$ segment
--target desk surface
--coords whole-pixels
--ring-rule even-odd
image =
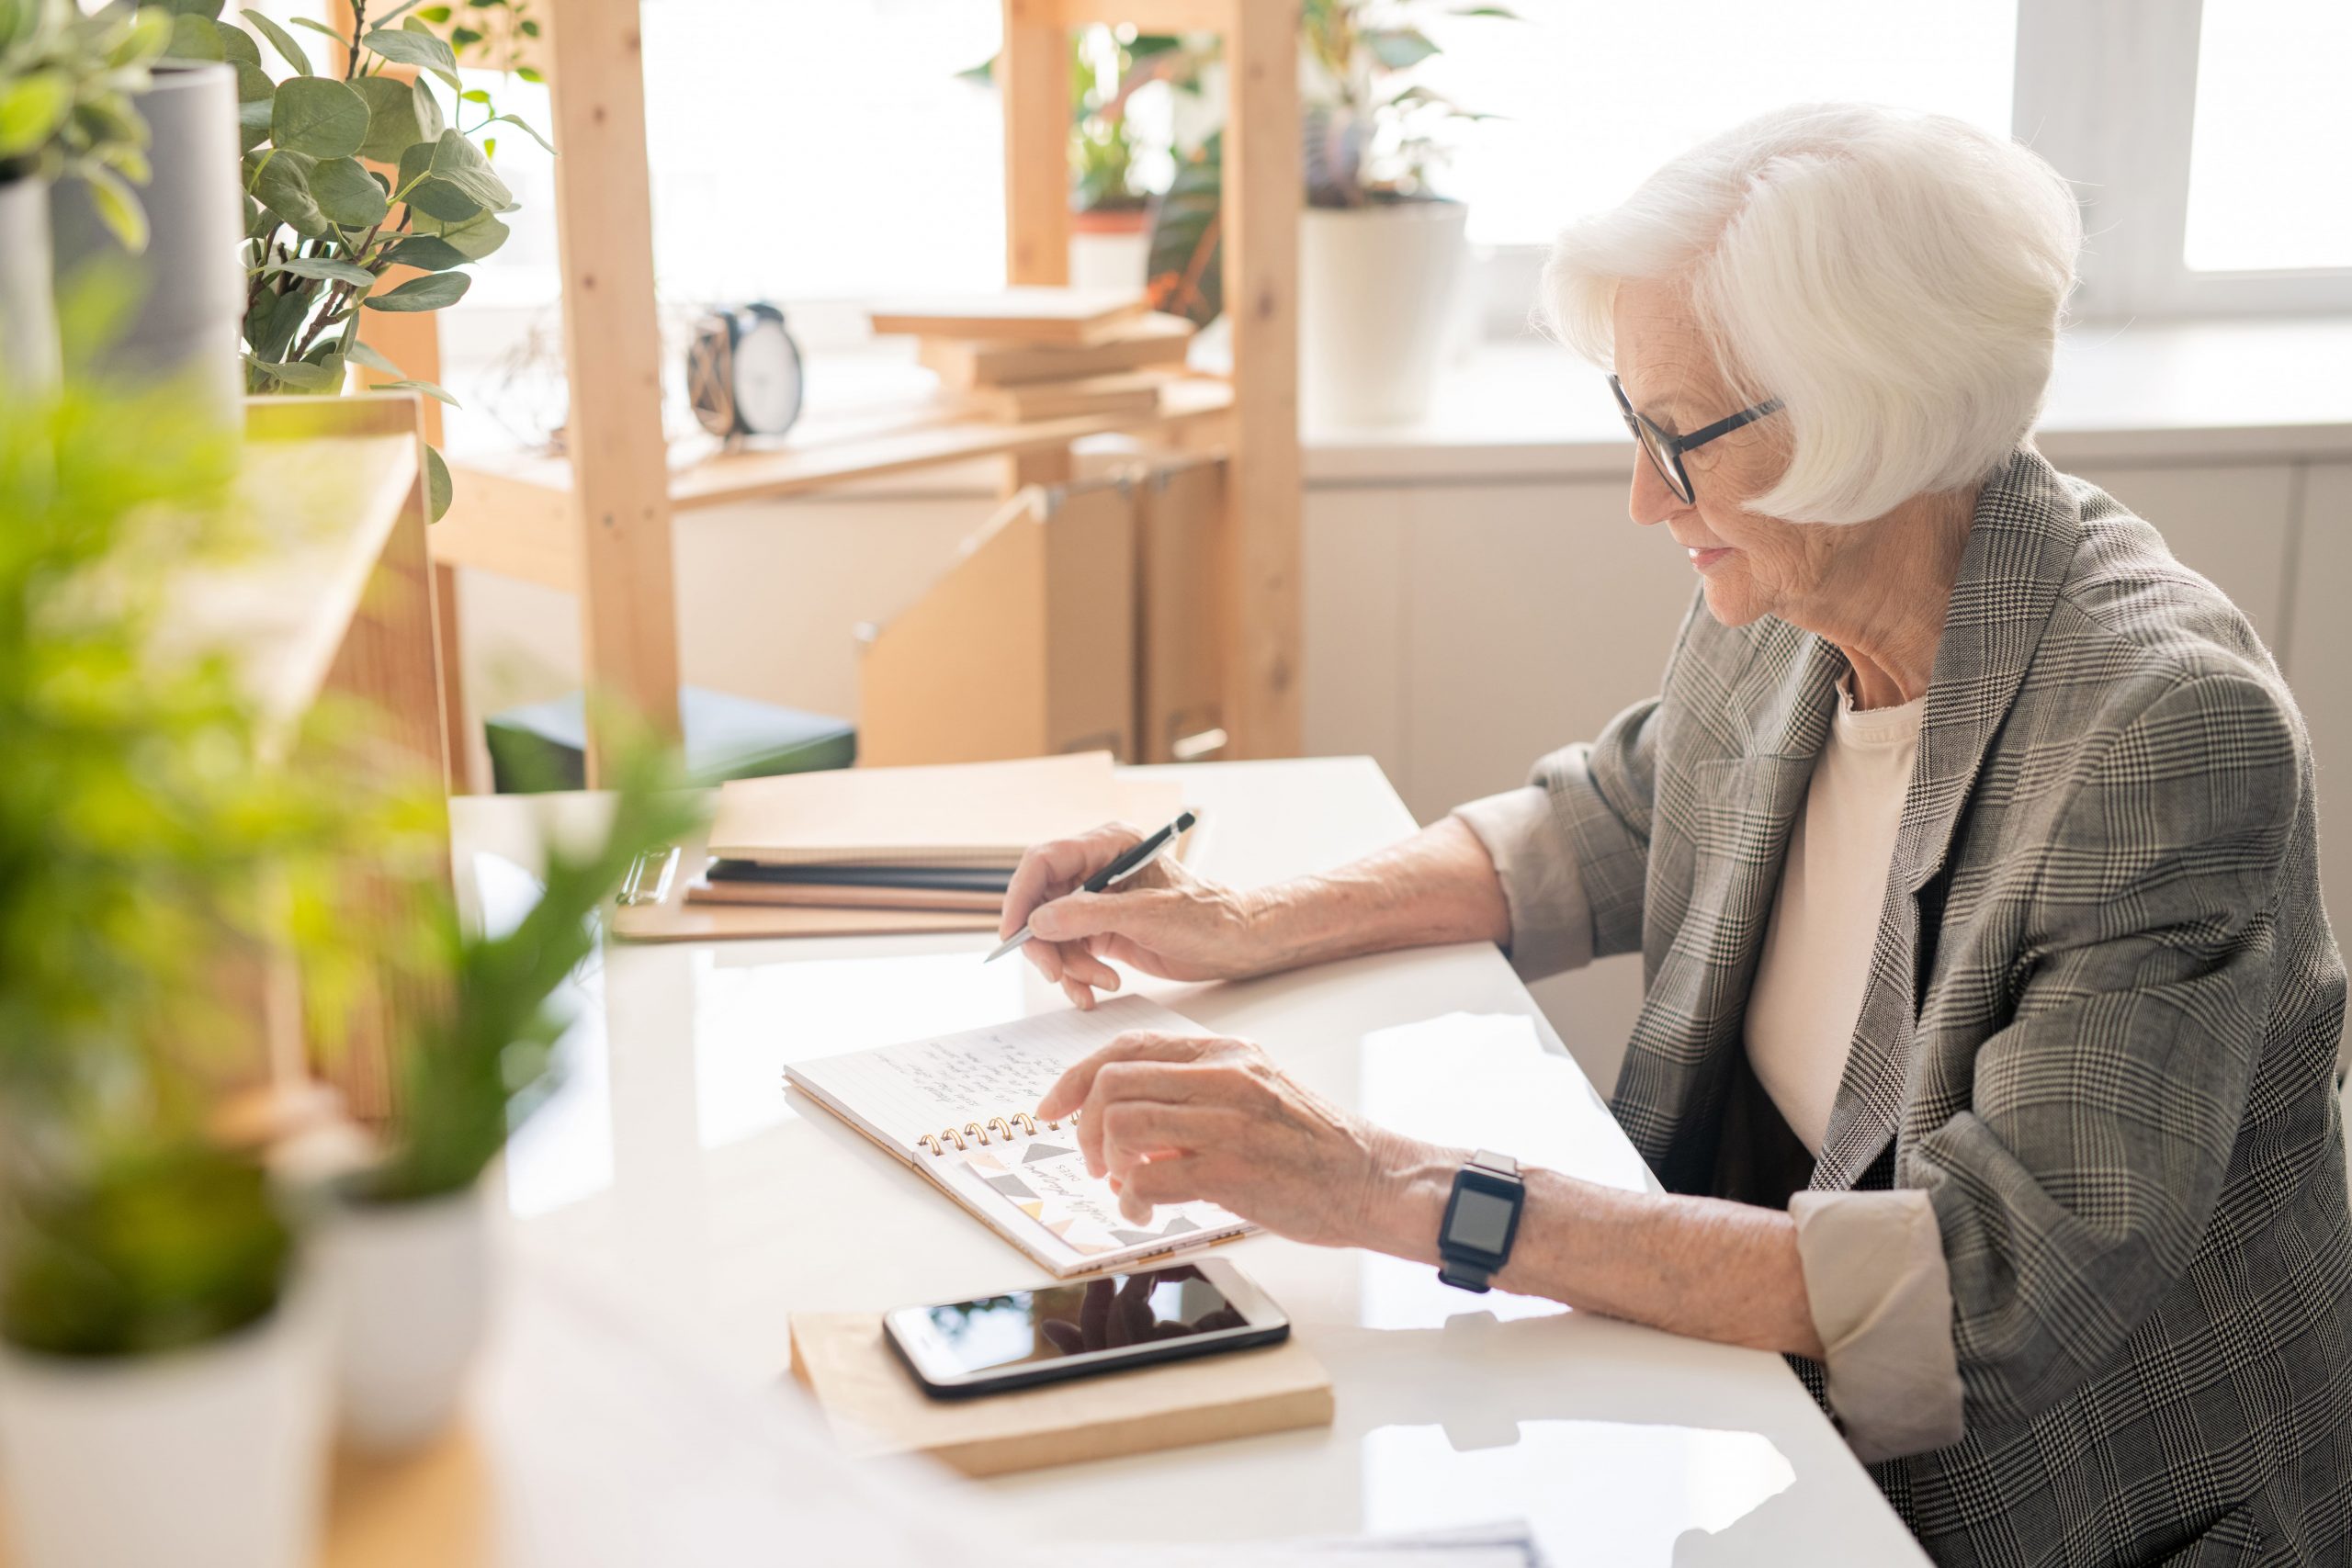
[[[974,1488],[981,1507],[1032,1540],[1211,1540],[1344,1534],[1527,1517],[1557,1562],[1890,1563],[1922,1561],[1915,1544],[1784,1364],[1774,1356],[1689,1341],[1524,1297],[1464,1295],[1403,1261],[1253,1236],[1222,1249],[1270,1289],[1335,1378],[1336,1426],[1001,1479]],[[569,1084],[513,1144],[503,1177],[508,1240],[524,1258],[594,1281],[747,1384],[773,1382],[787,1365],[787,1314],[956,1299],[1030,1280],[1028,1260],[850,1129],[779,1088],[786,1062],[1066,1005],[1023,964],[980,965],[986,938],[962,935],[608,948],[601,972],[582,979]],[[1143,987],[1206,1027],[1256,1038],[1303,1081],[1382,1122],[1629,1187],[1648,1182],[1646,1171],[1496,949],[1483,943],[1361,960],[1236,986]],[[1245,886],[1332,864],[1409,832],[1412,819],[1371,761],[1351,759],[1195,767],[1183,773],[1208,816],[1199,864]],[[460,893],[494,920],[527,898],[542,834],[602,809],[596,796],[468,797],[454,802]]]

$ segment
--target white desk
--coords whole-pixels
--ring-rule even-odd
[[[1779,1358],[1678,1338],[1525,1298],[1454,1292],[1422,1267],[1258,1236],[1225,1249],[1283,1303],[1337,1384],[1335,1427],[1008,1477],[972,1489],[996,1520],[988,1539],[1206,1540],[1401,1529],[1522,1517],[1533,1522],[1555,1562],[1890,1564],[1924,1559],[1838,1438]],[[570,1042],[572,1079],[512,1146],[506,1170],[510,1244],[537,1261],[602,1283],[749,1384],[775,1381],[787,1363],[787,1313],[957,1299],[1035,1279],[1028,1260],[845,1126],[780,1089],[784,1063],[1067,1004],[1022,964],[978,964],[988,940],[978,935],[609,948]],[[1647,1173],[1497,951],[1480,944],[1384,956],[1237,986],[1145,988],[1205,1026],[1258,1039],[1303,1080],[1377,1120],[1624,1186],[1646,1183]],[[1209,817],[1200,863],[1212,874],[1245,886],[1332,864],[1409,832],[1410,817],[1368,760],[1193,767],[1183,773]],[[460,888],[492,918],[521,897],[548,826],[600,814],[596,796],[455,800]]]

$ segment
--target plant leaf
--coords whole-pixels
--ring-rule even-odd
[[[258,63],[240,61],[233,62],[238,81],[238,97],[241,106],[256,103],[267,105],[274,101],[276,85]]]
[[[413,84],[391,75],[359,76],[348,84],[364,99],[369,113],[368,130],[358,151],[361,157],[395,164],[408,146],[432,138],[424,135],[417,117],[416,94]]]
[[[169,58],[185,61],[219,62],[226,58],[219,24],[200,16],[183,13],[174,17],[172,40],[166,53]]]
[[[1364,46],[1382,65],[1392,70],[1407,69],[1440,52],[1438,46],[1418,29],[1408,28],[1366,29],[1362,36]]]
[[[217,19],[223,9],[223,0],[169,0],[168,9],[175,16],[192,16],[206,19]]]
[[[248,355],[244,357],[249,366],[283,384],[308,392],[334,390],[340,384],[340,368],[303,361],[270,362]]]
[[[261,64],[259,51],[253,39],[239,27],[229,24],[219,28],[224,59],[232,63],[248,64],[257,67]]]
[[[285,28],[258,10],[248,10],[243,14],[268,40],[279,55],[301,76],[311,76],[314,73],[307,54]]]
[[[501,114],[498,118],[517,128],[529,136],[552,156],[557,151],[545,136],[520,118],[512,114]]]
[[[459,272],[437,272],[413,278],[385,294],[372,295],[363,301],[367,308],[384,311],[403,312],[430,311],[453,304],[464,296],[472,282],[469,275]]]
[[[494,212],[514,211],[517,207],[508,188],[492,171],[486,156],[467,136],[453,128],[445,130],[435,145],[429,170],[435,180],[457,187],[480,207]]]
[[[375,390],[414,390],[451,407],[458,406],[456,400],[443,389],[430,381],[405,378],[381,384]]]
[[[377,280],[376,275],[349,262],[323,257],[295,257],[271,262],[262,269],[265,274],[286,274],[309,278],[345,283],[364,290],[372,288]]]
[[[238,116],[242,152],[251,153],[268,139],[274,110],[274,88],[271,96],[241,101]]]
[[[413,213],[447,222],[464,222],[482,214],[482,205],[454,185],[431,177],[430,172],[436,142],[419,142],[405,149],[401,157],[395,191],[403,193]]]
[[[398,378],[405,374],[387,355],[363,339],[353,341],[347,355],[351,360],[369,368]]]
[[[466,265],[471,258],[447,239],[432,235],[413,235],[400,241],[386,253],[383,259],[389,263],[413,266],[427,271],[441,271]]]
[[[1222,310],[1220,211],[1222,184],[1222,132],[1210,134],[1196,156],[1180,162],[1170,189],[1153,206],[1147,266],[1148,288],[1155,310],[1184,316],[1204,326],[1216,319]]]
[[[288,79],[279,85],[274,101],[271,139],[277,147],[323,159],[347,158],[360,151],[369,130],[368,102],[346,84],[322,77],[305,75]]]
[[[142,205],[129,185],[112,170],[100,166],[89,166],[83,171],[95,209],[105,224],[124,249],[135,254],[145,251],[149,235],[148,221]]]
[[[74,95],[72,84],[62,72],[40,72],[11,83],[0,84],[0,157],[16,157],[41,148],[65,122],[73,108]]]
[[[421,232],[438,236],[447,242],[469,262],[481,260],[498,250],[509,236],[509,229],[496,216],[484,212],[467,220],[446,222],[426,215],[416,220],[416,226]]]
[[[348,39],[333,27],[311,17],[298,16],[290,19],[290,24],[315,31],[332,39],[338,45],[346,50],[350,47]]]
[[[311,196],[325,218],[345,228],[367,228],[382,220],[388,210],[388,199],[377,178],[354,158],[345,157],[321,161],[310,175]]]
[[[446,514],[453,500],[454,487],[448,468],[439,450],[428,444],[425,448],[429,505],[429,521],[436,523]]]
[[[430,71],[455,90],[462,90],[455,57],[447,43],[428,32],[409,31],[404,28],[378,27],[363,37],[363,45],[387,61]]]
[[[315,160],[301,152],[276,149],[269,152],[251,185],[252,194],[288,226],[308,238],[324,235],[329,224],[311,194],[309,180]]]

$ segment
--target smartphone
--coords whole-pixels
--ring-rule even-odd
[[[897,1309],[885,1315],[886,1336],[927,1393],[940,1399],[968,1397],[1196,1356],[1273,1344],[1289,1337],[1289,1321],[1263,1292],[1225,1259],[1205,1259],[1201,1262],[1056,1284],[944,1304]]]

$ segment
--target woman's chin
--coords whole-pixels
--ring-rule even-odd
[[[1736,567],[1719,568],[1702,580],[1702,591],[1710,614],[1721,624],[1728,627],[1742,626],[1759,618],[1768,612],[1757,600],[1745,576]]]

